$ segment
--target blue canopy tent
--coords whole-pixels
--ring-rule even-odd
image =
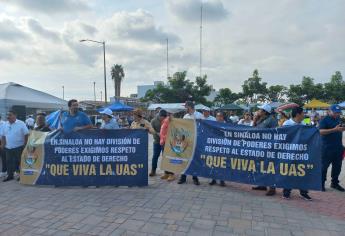
[[[131,111],[135,108],[126,105],[119,102],[115,102],[117,103],[114,103],[106,107],[98,109],[97,111],[99,112],[106,108],[108,108],[114,112],[127,111]]]
[[[338,104],[340,107],[345,108],[345,101],[343,102]]]

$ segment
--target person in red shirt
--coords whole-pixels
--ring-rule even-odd
[[[163,120],[160,131],[160,144],[162,147],[163,153],[164,151],[164,147],[166,140],[168,132],[169,124],[172,117],[172,112],[168,112],[167,115],[167,117]],[[166,179],[167,181],[171,181],[175,180],[175,176],[174,173],[166,171],[165,170],[165,174],[160,178],[162,179]],[[162,111],[166,112],[168,111],[162,110],[160,111],[160,115]]]

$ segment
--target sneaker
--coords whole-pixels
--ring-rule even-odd
[[[176,178],[174,174],[170,174],[168,178],[167,177],[167,181],[174,181]]]
[[[2,181],[5,182],[15,179],[12,177],[7,177]]]
[[[209,184],[210,185],[215,185],[216,184],[216,180],[212,180]]]
[[[252,190],[259,190],[266,191],[267,189],[267,187],[265,186],[255,186],[257,187],[252,187]]]
[[[342,186],[338,184],[333,184],[332,182],[331,187],[331,188],[335,189],[341,192],[344,192],[345,190]]]
[[[225,187],[226,186],[225,181],[220,181],[220,185],[221,187]]]
[[[322,190],[322,192],[326,192],[325,185],[323,183],[322,188],[321,192]]]
[[[309,193],[303,193],[299,195],[301,196],[300,197],[305,200],[310,201],[312,201],[312,198],[307,194]]]
[[[276,190],[271,188],[267,191],[266,196],[272,196],[276,194]]]
[[[178,182],[178,184],[182,184],[186,183],[186,179],[182,179],[180,178]]]
[[[5,177],[7,174],[7,172],[0,172],[0,177]]]
[[[196,177],[194,180],[193,178],[193,183],[196,185],[200,185],[200,183],[198,179]]]
[[[288,200],[291,198],[290,195],[290,193],[283,193],[283,194],[282,198]]]
[[[156,176],[156,171],[155,170],[151,170],[150,174],[148,175],[151,177]]]
[[[160,178],[164,180],[167,179],[168,179],[169,175],[170,174],[164,174],[164,175],[160,177]]]

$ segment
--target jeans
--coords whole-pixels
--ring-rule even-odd
[[[180,177],[180,179],[185,181],[187,176],[184,174],[183,173]],[[193,176],[193,180],[198,180],[198,177],[197,176]]]
[[[334,148],[332,149],[326,149],[322,150],[322,157],[321,155],[322,161],[322,183],[324,184],[326,180],[327,175],[327,171],[330,164],[332,164],[331,176],[332,180],[332,184],[336,184],[340,183],[338,178],[340,174],[342,165],[342,161],[343,157],[342,158],[343,149],[341,148]]]
[[[157,165],[158,159],[162,151],[162,146],[158,143],[153,143],[153,149],[152,164],[152,169],[154,172],[157,168]]]
[[[6,156],[6,160],[8,177],[11,178],[12,178],[15,171],[17,171],[19,172],[20,163],[22,152],[24,148],[24,146],[20,146],[22,147],[19,147],[11,149],[5,149]]]
[[[284,195],[288,194],[289,196],[291,193],[291,189],[283,189],[283,191]],[[303,194],[307,194],[309,192],[306,190],[300,190],[302,189],[299,190],[301,195]]]
[[[4,150],[2,149],[0,149],[0,156],[2,163],[2,168],[1,172],[7,172],[6,156],[6,154]]]

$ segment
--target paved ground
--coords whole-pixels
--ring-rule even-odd
[[[254,192],[250,190],[250,186],[232,183],[228,183],[227,187],[209,186],[207,179],[201,179],[201,186],[193,186],[191,179],[187,185],[179,185],[175,182],[169,183],[162,181],[158,176],[150,179],[150,187],[140,188],[116,188],[112,187],[92,188],[56,188],[33,186],[22,186],[18,182],[12,181],[6,183],[0,182],[0,235],[16,235],[195,235],[199,236],[206,235],[297,235],[325,236],[330,235],[345,235],[345,194],[330,190],[326,193],[316,192],[310,193],[315,201],[307,202],[299,198],[295,191],[292,200],[282,200],[280,192],[278,196],[272,197],[266,197],[263,192]],[[345,185],[345,170],[342,175],[342,184]]]

